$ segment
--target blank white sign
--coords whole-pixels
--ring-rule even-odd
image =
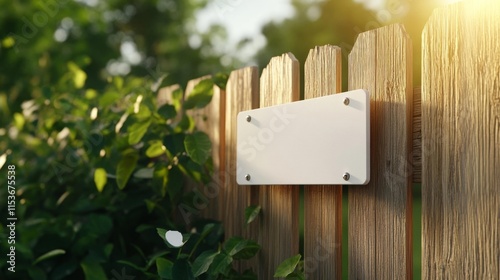
[[[333,94],[328,96],[242,112],[238,113],[237,126],[237,183],[241,185],[299,185],[324,184],[363,185],[369,182],[370,143],[369,100],[368,92],[364,90],[356,90],[338,94]]]

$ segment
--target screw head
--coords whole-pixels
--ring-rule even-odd
[[[245,177],[246,180],[249,181],[251,180],[251,178],[250,174],[246,174]]]
[[[349,105],[350,101],[349,98],[345,98],[343,102],[345,106],[346,104],[346,106]]]
[[[349,181],[350,177],[350,174],[346,172],[343,174],[343,178],[345,181]]]
[[[246,118],[247,122],[251,122],[251,118],[252,119],[250,115],[246,115],[248,116]]]

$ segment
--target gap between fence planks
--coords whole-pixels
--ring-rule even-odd
[[[463,2],[436,10],[423,31],[422,99],[423,175],[422,180],[422,279],[500,279],[500,55],[500,5],[497,0]]]
[[[342,186],[304,186],[304,247],[305,273],[308,279],[322,279],[326,276],[330,279],[341,279],[342,221]],[[341,92],[341,55],[341,51],[339,47],[327,45],[310,50],[304,69],[305,77],[305,99],[329,95]]]
[[[222,196],[219,202],[221,209],[221,217],[224,224],[225,232],[226,237],[237,236],[241,236],[256,241],[258,238],[258,224],[259,218],[254,222],[247,226],[245,224],[245,208],[251,205],[258,205],[258,186],[239,186],[236,182],[237,132],[237,116],[239,112],[258,108],[259,104],[259,82],[258,69],[255,67],[248,67],[231,72],[226,88],[226,171]],[[240,262],[233,267],[241,272],[251,267],[255,273],[259,269],[257,257],[255,257],[250,260]]]
[[[402,25],[392,25],[360,34],[349,57],[349,89],[365,88],[370,91],[371,121],[371,180],[367,186],[351,186],[348,191],[349,215],[348,227],[349,279],[412,279],[412,242],[411,173],[408,168],[409,157],[413,145],[412,141],[413,137],[412,124],[413,120],[412,107],[413,90],[412,85],[412,59],[411,42]]]
[[[261,186],[259,190],[259,202],[262,208],[263,214],[262,219],[260,219],[259,242],[262,248],[259,254],[259,272],[258,279],[272,279],[277,266],[285,259],[299,253],[299,186]],[[299,99],[299,85],[300,81],[299,72],[299,64],[296,58],[290,52],[281,56],[272,58],[266,68],[264,69],[260,79],[260,108],[296,101]],[[293,155],[290,155],[290,160],[293,160]]]

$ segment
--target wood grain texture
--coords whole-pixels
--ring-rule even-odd
[[[367,186],[351,186],[348,193],[349,213],[348,229],[349,279],[410,279],[412,275],[411,231],[412,227],[411,210],[411,173],[408,167],[409,157],[412,147],[412,100],[413,96],[412,77],[412,57],[411,42],[402,25],[392,25],[360,34],[349,57],[349,89],[367,88],[370,92],[371,152],[371,180]]]
[[[423,165],[422,200],[422,257],[423,279],[500,279],[500,62],[500,3],[496,1],[471,1],[453,5],[436,10],[423,31],[422,108]]]
[[[214,172],[213,177],[213,182],[223,182],[225,170],[225,91],[214,85],[213,96],[211,102],[204,108],[190,110],[188,113],[194,120],[195,126],[198,130],[205,132],[209,137],[212,143],[212,155]],[[211,184],[206,186],[201,186],[203,195],[208,202],[199,209],[201,216],[208,218],[219,220],[221,219],[221,214],[219,208],[220,199],[219,195],[220,191],[213,190],[215,185]],[[210,78],[210,76],[205,76],[196,79],[190,80],[186,86],[185,97],[186,99],[197,84],[202,80]]]
[[[236,236],[240,236],[258,241],[258,220],[247,226],[245,224],[245,208],[251,205],[258,205],[258,186],[239,186],[236,182],[237,138],[237,116],[239,112],[258,108],[259,104],[259,82],[258,69],[255,67],[249,67],[234,71],[230,75],[226,88],[226,165],[225,182],[220,206],[221,208],[222,221],[224,224],[226,237]],[[234,268],[243,271],[251,267],[255,273],[258,269],[258,262],[257,258],[253,258],[249,261],[238,262]]]
[[[413,92],[413,150],[410,156],[411,163],[412,177],[414,183],[421,183],[422,159],[422,128],[421,124],[422,120],[421,115],[422,115],[421,104],[421,87],[416,87]]]
[[[299,206],[299,186],[261,186],[259,190],[259,201],[262,208],[263,215],[260,221],[259,242],[262,248],[259,254],[259,275],[258,279],[273,279],[274,272],[280,263],[287,258],[297,254],[299,251],[299,228],[298,224],[299,218],[298,214]],[[274,57],[263,71],[260,80],[260,108],[280,104],[287,103],[299,100],[299,64],[295,57],[290,52],[279,57]],[[293,160],[293,155],[290,155],[290,160]]]
[[[304,186],[304,245],[305,273],[308,279],[341,279],[341,271],[342,263],[341,259],[342,241],[342,186]],[[341,66],[341,48],[329,45],[311,49],[305,64],[305,89],[304,98],[306,99],[329,95],[341,92],[342,71]]]

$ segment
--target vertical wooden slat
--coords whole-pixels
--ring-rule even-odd
[[[410,158],[411,162],[412,173],[413,183],[421,183],[422,165],[422,135],[421,116],[422,112],[421,107],[421,87],[416,87],[413,92],[413,149],[412,154]]]
[[[412,57],[411,42],[402,25],[393,25],[360,34],[349,57],[349,89],[363,88],[370,90],[371,120],[371,180],[367,186],[351,186],[348,191],[349,201],[348,245],[349,249],[349,279],[412,279],[411,204],[411,174],[408,162],[412,147],[412,100],[413,96],[412,77]]]
[[[342,210],[342,186],[305,186],[304,195],[304,261],[305,273],[308,279],[341,279]],[[341,92],[341,49],[335,46],[328,45],[310,50],[305,66],[305,99],[313,98]]]
[[[237,114],[242,111],[259,108],[259,82],[258,69],[255,67],[248,67],[240,70],[233,71],[230,75],[226,88],[226,164],[225,185],[223,189],[223,195],[221,198],[221,215],[225,228],[225,233],[227,237],[236,236],[242,236],[257,241],[258,224],[256,221],[246,228],[245,224],[245,208],[251,205],[258,205],[258,186],[239,186],[236,182],[237,128]],[[258,268],[257,257],[249,261],[245,261],[240,264],[236,268],[243,272],[246,268],[251,268],[256,272]]]
[[[500,279],[500,2],[496,1],[473,1],[460,3],[436,10],[423,31],[422,106],[423,165],[422,176],[422,248],[423,279]]]
[[[206,133],[209,137],[212,143],[212,156],[213,160],[214,176],[213,180],[216,182],[223,182],[225,170],[225,92],[215,85],[213,95],[211,102],[205,108],[191,110],[188,114],[193,118],[197,129]],[[218,192],[214,192],[213,186],[202,186],[202,193],[208,204],[202,209],[198,209],[202,217],[220,220],[221,216],[219,212],[219,202],[220,198]],[[185,93],[186,99],[193,90],[196,85],[203,80],[211,77],[206,76],[191,80],[187,84]]]
[[[262,248],[259,254],[259,279],[271,279],[278,265],[285,259],[298,253],[299,249],[299,229],[298,225],[299,191],[299,186],[261,186],[259,190],[259,202],[262,207],[263,215],[259,232],[259,242]],[[299,64],[295,57],[290,52],[279,57],[274,57],[263,71],[260,81],[260,108],[299,100]],[[293,155],[289,155],[292,161]]]

